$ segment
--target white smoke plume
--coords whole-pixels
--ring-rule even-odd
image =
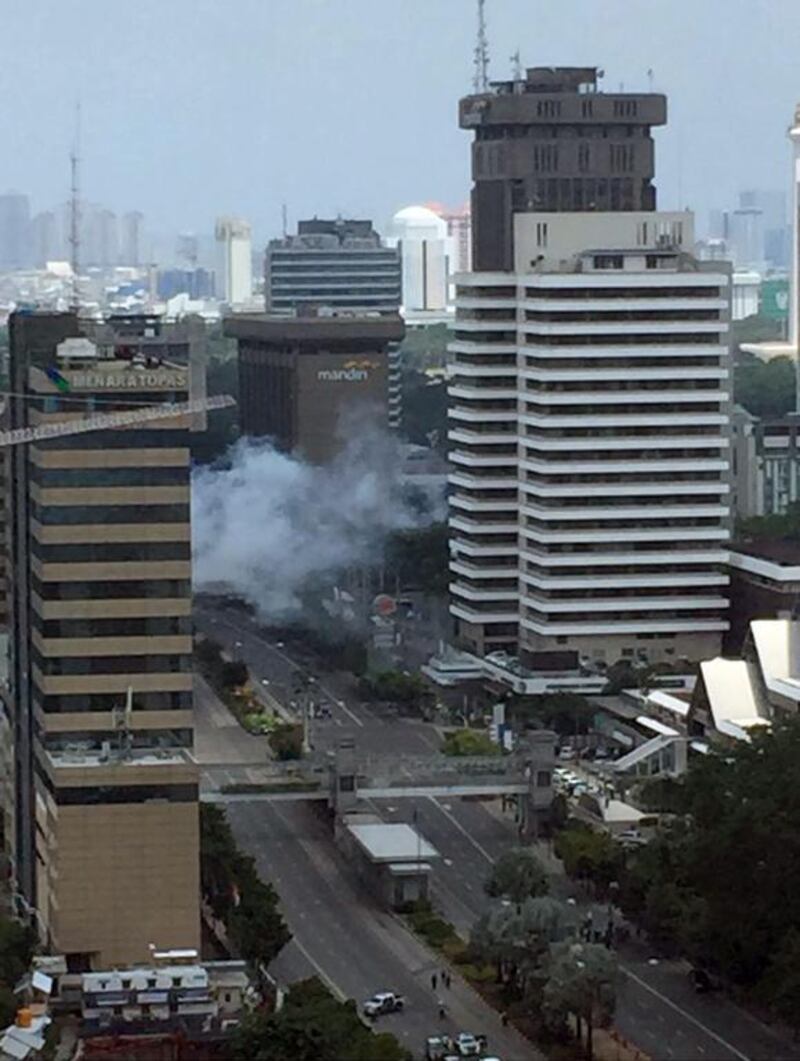
[[[382,546],[390,532],[430,522],[410,505],[401,487],[399,446],[387,435],[362,425],[338,456],[325,466],[314,466],[276,451],[268,442],[240,440],[229,453],[229,468],[198,467],[193,474],[192,505],[194,576],[196,590],[224,586],[252,603],[266,620],[288,620],[302,611],[302,590],[347,568],[380,560]]]

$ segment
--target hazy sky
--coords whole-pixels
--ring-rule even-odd
[[[468,134],[456,128],[457,99],[470,88],[476,17],[474,0],[68,0],[3,0],[0,51],[0,188],[27,190],[37,210],[66,198],[75,99],[83,108],[83,194],[120,211],[139,207],[158,231],[210,230],[216,213],[237,213],[250,219],[260,237],[278,232],[283,201],[291,218],[336,213],[374,217],[380,228],[395,209],[414,201],[462,202],[469,192]],[[665,208],[727,206],[742,187],[784,187],[788,180],[787,127],[800,94],[800,2],[784,0],[487,0],[492,76],[509,76],[511,54],[519,47],[524,65],[599,65],[606,70],[606,88],[647,89],[647,68],[653,68],[655,87],[669,96],[669,126],[657,134],[658,203]]]

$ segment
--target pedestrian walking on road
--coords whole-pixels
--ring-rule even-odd
[[[451,985],[451,976],[449,972],[443,974],[445,986],[449,991]]]
[[[433,973],[431,977],[431,982],[432,990],[435,992],[437,988],[437,974]]]
[[[509,1020],[507,1012],[503,1011],[501,1015],[501,1023],[504,1028],[508,1026]]]
[[[438,1008],[439,1016],[440,1020],[444,1020],[446,1015],[446,1008],[443,1001],[440,999],[438,1003]]]

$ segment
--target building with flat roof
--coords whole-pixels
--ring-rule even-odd
[[[270,241],[265,252],[265,310],[269,314],[296,313],[310,307],[330,307],[358,313],[398,313],[401,300],[401,263],[397,248],[385,246],[371,221],[339,218],[331,220],[315,218],[298,222],[297,234]]]
[[[458,277],[454,340],[449,347],[451,607],[460,646],[483,656],[502,651],[527,666],[530,656],[555,649],[577,652],[580,663],[611,663],[621,658],[653,661],[714,656],[726,628],[726,548],[730,521],[730,266],[694,259],[693,217],[687,212],[655,212],[651,127],[666,120],[663,96],[598,93],[594,69],[530,70],[525,81],[505,83],[461,103],[461,126],[473,130],[473,272]]]
[[[749,541],[740,539],[733,542],[728,559],[730,579],[730,628],[724,639],[725,653],[740,652],[752,621],[759,619],[800,619],[800,546],[794,541]]]
[[[390,348],[404,338],[404,325],[398,314],[367,316],[346,314],[290,317],[258,314],[235,314],[224,319],[224,332],[238,341],[241,431],[244,436],[271,438],[280,450],[298,454],[315,463],[323,463],[336,455],[346,440],[343,433],[348,418],[361,413],[388,427],[391,405],[389,400]]]
[[[215,287],[217,298],[231,306],[250,304],[253,298],[251,230],[249,223],[240,218],[230,217],[217,218],[215,232],[217,253]]]
[[[66,954],[71,971],[146,961],[150,941],[194,949],[200,944],[198,775],[191,753],[193,739],[189,432],[194,418],[174,418],[41,440],[9,449],[7,484],[10,587],[10,676],[4,694],[13,723],[16,784],[13,845],[15,885],[53,947]],[[199,321],[167,325],[154,318],[113,318],[104,322],[84,321],[69,313],[16,313],[10,319],[11,378],[10,427],[20,428],[183,399],[198,388],[194,359],[204,332]]]
[[[459,126],[474,133],[472,149],[472,267],[475,271],[510,270],[514,267],[514,214],[519,213],[653,211],[656,207],[654,152],[651,128],[666,123],[667,97],[653,93],[600,92],[597,85],[602,74],[594,67],[529,68],[524,79],[492,83],[490,91],[471,95],[459,101]]]

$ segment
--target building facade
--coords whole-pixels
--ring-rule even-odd
[[[725,628],[725,543],[729,535],[729,272],[695,262],[682,248],[691,245],[691,218],[684,214],[518,214],[515,219],[517,272],[461,276],[450,383],[452,608],[461,644],[481,654],[499,649],[527,654],[559,647],[608,663],[624,657],[651,659],[713,655]]]
[[[655,209],[653,127],[666,123],[666,97],[658,94],[598,92],[599,75],[597,68],[531,68],[524,79],[494,84],[489,92],[468,96],[460,101],[460,126],[475,133],[472,148],[472,260],[475,271],[513,270],[513,217],[518,212],[585,212],[650,211]]]
[[[346,219],[315,219],[298,222],[298,234],[270,241],[265,253],[265,310],[273,314],[301,312],[310,307],[330,307],[361,313],[398,313],[401,299],[401,265],[398,251],[383,244],[371,221]]]
[[[447,308],[450,271],[451,241],[446,220],[429,208],[422,206],[411,206],[402,209],[394,215],[389,227],[388,243],[400,253],[402,261],[402,303],[404,315],[412,315],[427,312],[442,312]]]
[[[759,516],[779,515],[785,513],[790,505],[800,503],[800,413],[791,413],[779,417],[757,418],[738,405],[733,412],[733,466],[734,506],[737,517],[743,519]]]
[[[199,834],[197,769],[192,758],[192,673],[189,418],[172,418],[121,429],[94,431],[38,441],[9,450],[8,487],[10,595],[10,671],[7,697],[14,726],[16,786],[14,852],[16,887],[73,971],[145,961],[149,944],[196,948],[199,943]],[[193,324],[167,326],[147,317],[84,323],[73,315],[36,313],[11,316],[11,427],[23,427],[186,398],[198,385],[190,376],[200,335]]]
[[[279,449],[296,453],[315,463],[323,463],[340,451],[345,442],[348,419],[360,411],[379,424],[389,424],[390,352],[404,337],[404,325],[398,314],[362,317],[353,315],[293,317],[236,314],[224,319],[225,334],[238,340],[241,431],[248,437],[270,437]]]
[[[251,229],[247,222],[238,218],[224,217],[217,219],[215,229],[217,253],[216,288],[217,297],[228,305],[247,305],[253,298]]]

